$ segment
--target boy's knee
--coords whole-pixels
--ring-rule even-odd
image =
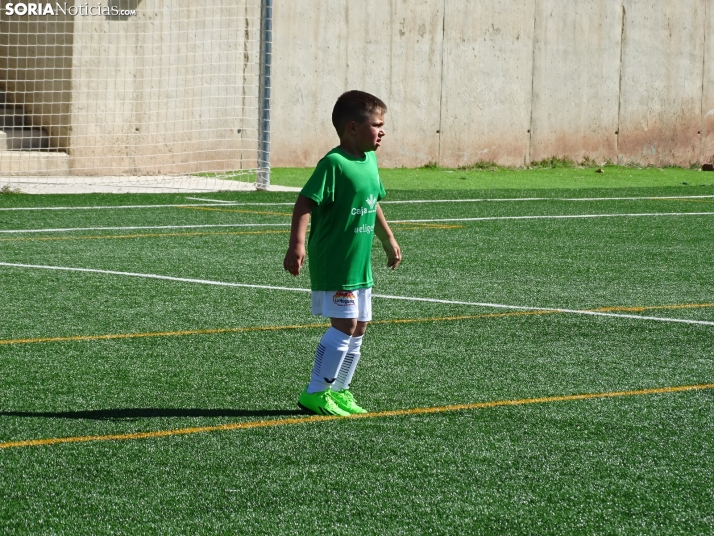
[[[353,337],[360,337],[364,335],[365,334],[368,323],[369,322],[366,322],[358,321],[356,325],[355,329],[352,334]]]
[[[348,335],[352,336],[357,328],[358,323],[357,319],[343,318],[331,318],[331,323],[332,327]]]
[[[331,318],[331,323],[332,327],[348,335],[355,337],[360,337],[364,335],[368,322],[359,321],[355,319]]]

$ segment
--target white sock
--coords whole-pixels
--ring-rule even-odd
[[[323,336],[317,348],[315,360],[311,377],[307,390],[308,394],[329,389],[336,379],[341,366],[349,347],[350,336],[332,327],[331,326]]]
[[[339,391],[345,389],[349,389],[355,370],[361,354],[360,350],[363,338],[363,336],[358,337],[352,337],[350,340],[348,349],[337,376],[337,380],[332,385],[332,390]]]

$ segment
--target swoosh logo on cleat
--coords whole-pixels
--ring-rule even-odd
[[[336,377],[331,379],[325,378],[324,379],[326,383],[330,384],[334,383],[337,378]]]

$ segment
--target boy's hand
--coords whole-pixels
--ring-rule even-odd
[[[304,245],[298,245],[288,249],[283,262],[284,268],[286,270],[294,276],[299,276],[301,268],[304,263],[306,254]]]
[[[400,248],[391,231],[384,215],[380,205],[377,205],[377,209],[375,227],[375,234],[380,241],[387,255],[388,261],[387,266],[393,270],[397,268],[401,262],[402,258]]]
[[[291,232],[288,249],[283,262],[284,269],[293,275],[298,276],[306,258],[305,241],[306,232],[308,225],[311,211],[316,204],[313,200],[298,194],[298,198],[295,204],[292,217]]]
[[[388,259],[387,267],[391,268],[393,270],[398,267],[402,260],[400,247],[396,241],[393,236],[381,243]]]

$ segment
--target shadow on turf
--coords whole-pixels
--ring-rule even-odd
[[[247,410],[225,409],[177,408],[121,408],[115,409],[57,412],[26,412],[18,411],[0,412],[0,416],[17,417],[29,417],[71,419],[105,420],[120,419],[159,418],[172,417],[202,417],[206,418],[215,417],[273,417],[299,415],[304,413],[300,410]]]

